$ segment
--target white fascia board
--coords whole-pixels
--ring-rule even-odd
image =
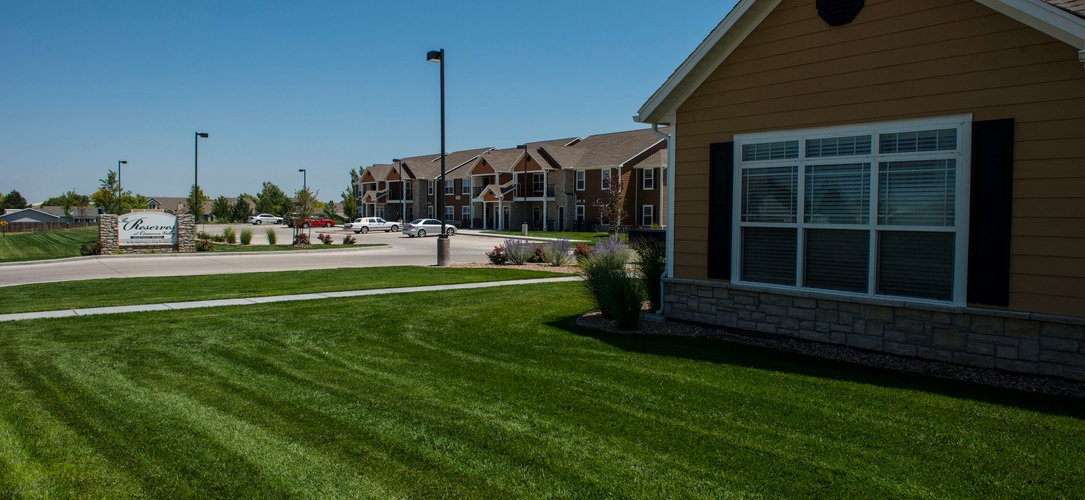
[[[641,123],[670,123],[662,120],[664,116],[669,115],[699,87],[709,76],[780,2],[780,0],[741,0],[722,21],[639,110],[634,120]]]
[[[1083,57],[1081,51],[1085,50],[1085,20],[1061,9],[1040,0],[974,0],[979,3],[1074,47],[1079,50],[1079,60]]]

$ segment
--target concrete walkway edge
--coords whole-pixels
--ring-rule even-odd
[[[224,299],[105,307],[4,314],[0,315],[0,322],[14,321],[30,319],[65,318],[91,315],[162,311],[286,302],[403,293],[482,288],[504,286],[567,282],[581,280],[579,276],[515,280],[469,283],[433,285],[410,287],[330,292],[319,293]]]

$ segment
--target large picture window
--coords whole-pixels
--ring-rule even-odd
[[[736,281],[857,295],[907,298],[962,303],[967,215],[960,188],[967,185],[970,120],[969,116],[936,120],[912,121],[878,125],[809,130],[784,134],[735,135],[735,180],[732,264]]]

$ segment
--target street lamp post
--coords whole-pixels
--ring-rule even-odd
[[[119,213],[121,206],[121,202],[120,198],[123,192],[121,180],[121,165],[129,163],[125,160],[118,160],[118,166],[117,179],[118,183],[117,204],[117,212]]]
[[[440,180],[442,184],[446,181],[445,158],[445,52],[443,48],[437,51],[428,51],[427,56],[427,62],[440,62],[440,96],[441,168]],[[441,233],[438,238],[437,257],[437,266],[448,266],[450,262],[450,242],[447,234],[444,213],[444,191],[443,186],[438,186],[440,189],[438,199],[438,212],[441,222]]]
[[[201,214],[200,192],[198,182],[198,138],[208,138],[209,134],[207,133],[195,132],[194,143],[195,143],[194,166],[194,180],[193,203],[192,209],[196,218],[196,222],[198,222]]]
[[[398,176],[400,177],[401,185],[401,191],[400,195],[401,199],[401,213],[400,215],[401,223],[406,223],[406,204],[405,196],[406,194],[406,184],[402,166],[401,159],[393,159],[393,166],[398,165]]]
[[[305,169],[299,169],[298,171],[302,173],[303,173],[303,190],[307,189],[307,179],[306,174],[307,170]]]

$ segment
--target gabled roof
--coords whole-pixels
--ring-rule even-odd
[[[675,111],[770,13],[782,0],[740,0],[709,35],[640,108],[633,120],[643,123],[672,123]],[[1072,46],[1078,50],[1079,61],[1085,64],[1085,0],[974,0],[977,2]]]
[[[513,172],[518,164],[522,161],[525,151],[522,149],[513,148],[509,149],[495,149],[488,151],[480,157],[484,161],[489,165],[497,172],[502,173]]]
[[[644,158],[666,148],[666,140],[650,129],[635,130],[589,136],[574,145],[565,147],[545,147],[541,150],[550,162],[557,163],[560,168],[591,168],[622,167],[642,162]]]
[[[439,179],[441,170],[440,153],[404,159],[402,161],[406,168],[408,174],[414,179]],[[446,153],[445,160],[445,169],[446,175],[458,168],[472,161],[485,152],[492,149],[488,147],[476,149]]]
[[[373,178],[375,182],[380,182],[386,180],[392,168],[392,164],[375,164],[365,169]],[[364,178],[365,174],[361,177]]]

